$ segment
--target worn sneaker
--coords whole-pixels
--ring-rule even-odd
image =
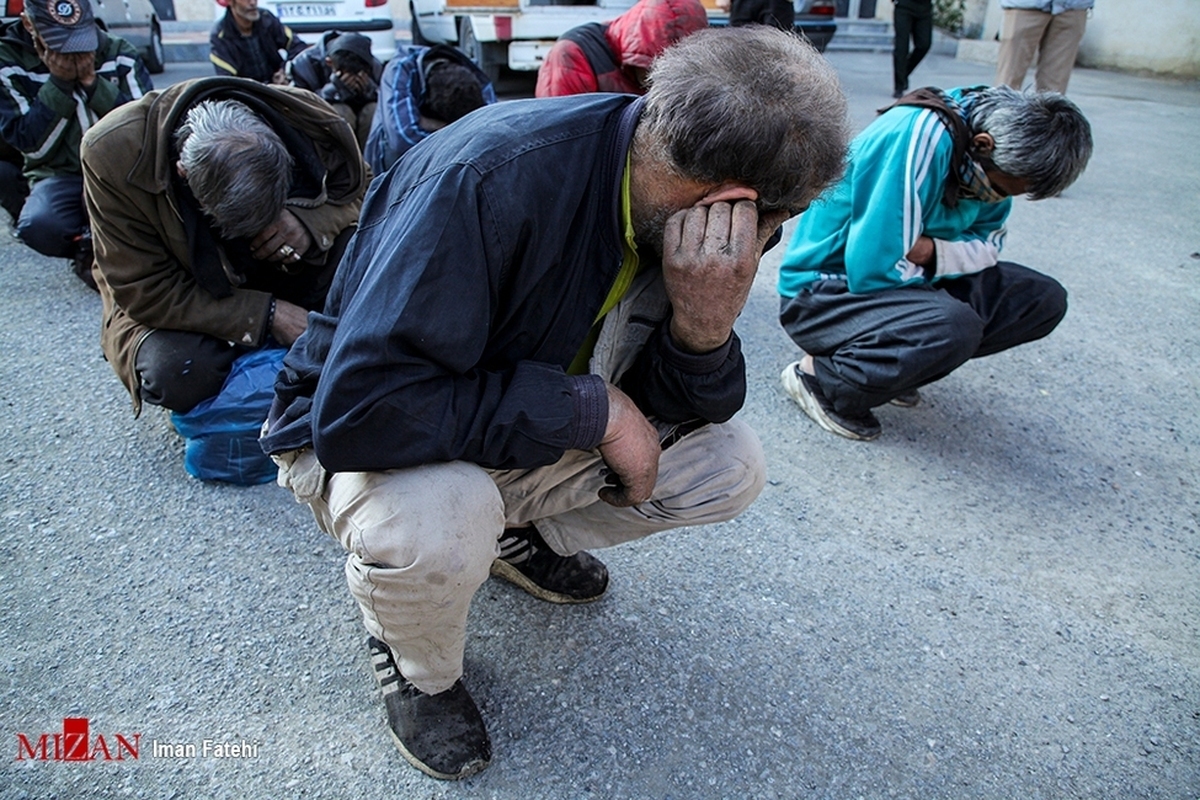
[[[481,714],[460,679],[449,689],[435,695],[424,694],[399,673],[388,645],[370,636],[368,642],[374,674],[383,694],[390,729],[396,744],[404,758],[421,771],[435,778],[446,780],[462,779],[478,772],[489,765],[491,757],[491,744]]]
[[[802,372],[798,362],[794,362],[783,370],[781,377],[783,385],[788,394],[798,403],[802,410],[822,428],[830,432],[852,439],[868,441],[878,437],[881,432],[881,424],[870,410],[857,415],[846,415],[835,411],[831,403],[825,396],[815,378]]]
[[[910,389],[892,398],[889,402],[895,406],[905,408],[911,408],[919,405],[921,398],[918,389]]]
[[[506,529],[500,541],[501,555],[492,563],[491,574],[510,582],[536,597],[550,602],[568,604],[591,602],[600,598],[606,590],[608,583],[608,572],[603,563],[589,553],[581,551],[570,557],[563,557],[551,550],[533,526]]]

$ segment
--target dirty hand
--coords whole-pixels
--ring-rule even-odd
[[[305,331],[307,323],[307,311],[301,307],[283,300],[275,299],[275,310],[271,326],[270,334],[281,344],[289,346]]]
[[[95,66],[95,55],[94,51],[72,54],[75,60],[76,79],[82,86],[90,88],[94,84],[96,79]]]
[[[675,343],[683,350],[695,353],[709,352],[723,345],[729,339],[735,320],[743,308],[756,273],[763,246],[773,232],[788,216],[788,211],[774,211],[759,217],[755,204],[747,199],[734,203],[718,202],[708,206],[697,205],[676,213],[667,221],[663,245],[663,278],[673,311],[670,332]]]
[[[608,481],[611,485],[604,486],[599,491],[600,498],[611,505],[619,507],[632,506],[649,500],[655,486],[661,448],[656,430],[626,394],[614,385],[607,383],[608,403],[608,424],[599,448],[603,460],[611,471]]]
[[[283,209],[275,220],[256,236],[250,243],[253,257],[258,260],[290,264],[298,262],[311,246],[312,242],[311,236],[300,221],[289,210]]]
[[[365,73],[357,72],[338,72],[338,77],[348,91],[359,94],[363,93],[367,85],[367,77]]]
[[[63,81],[74,82],[78,79],[76,59],[70,54],[61,54],[49,49],[38,35],[34,39],[36,52],[52,76]]]

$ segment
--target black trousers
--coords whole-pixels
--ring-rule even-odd
[[[893,56],[894,90],[901,92],[908,91],[908,78],[930,49],[932,42],[933,24],[932,7],[924,11],[914,11],[899,3],[894,10],[894,30],[895,34]],[[912,46],[911,53],[909,49],[910,38]]]
[[[170,410],[185,413],[203,400],[218,395],[235,359],[251,350],[198,332],[157,329],[151,332],[141,344],[136,354],[135,367],[139,379],[141,399],[146,403],[161,406]]]
[[[22,241],[36,251],[50,257],[72,258],[78,248],[77,238],[88,224],[86,209],[84,204],[82,175],[58,175],[38,180],[30,189],[16,223],[17,232]]]
[[[941,379],[969,359],[986,356],[1048,335],[1067,313],[1067,291],[1054,279],[1015,263],[1003,262],[975,274],[924,285],[897,288],[866,294],[849,293],[845,280],[822,280],[792,298],[782,298],[780,321],[785,330],[802,350],[813,356],[817,381],[838,412],[859,413],[883,404],[904,392]]]

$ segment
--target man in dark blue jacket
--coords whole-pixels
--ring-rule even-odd
[[[284,68],[285,58],[279,51],[284,51],[287,58],[293,58],[308,46],[268,10],[258,9],[258,0],[218,0],[220,4],[228,6],[225,15],[215,23],[210,33],[210,59],[217,75],[243,77],[263,83],[283,84],[287,81]]]
[[[607,589],[607,570],[584,549],[618,544],[670,528],[730,520],[756,497],[764,482],[763,450],[751,428],[732,418],[745,400],[744,362],[733,324],[748,295],[765,242],[786,218],[803,208],[840,171],[846,148],[845,102],[832,69],[807,43],[769,27],[697,32],[657,59],[646,99],[612,94],[511,102],[482,108],[415,148],[373,184],[322,314],[314,313],[285,361],[263,444],[280,465],[280,479],[350,553],[345,572],[371,635],[368,642],[395,739],[407,760],[435,778],[460,778],[485,767],[492,753],[483,720],[460,680],[468,606],[490,571],[543,599],[565,603],[592,602]]]

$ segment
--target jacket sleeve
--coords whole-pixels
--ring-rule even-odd
[[[148,71],[138,51],[128,42],[122,39],[111,59],[113,65],[106,64],[105,79],[96,81],[96,89],[89,100],[89,107],[100,116],[104,116],[114,108],[136,99],[153,90],[152,82]]]
[[[574,42],[563,39],[554,44],[539,68],[535,92],[537,98],[575,95],[599,91],[597,80],[582,49]]]
[[[1006,236],[1005,222],[1012,205],[1011,197],[996,203],[980,203],[977,215],[968,228],[948,238],[934,238],[936,254],[936,279],[963,275],[978,272],[996,264]]]
[[[270,34],[277,49],[286,51],[287,58],[293,58],[308,48],[308,44],[301,39],[286,25],[276,17],[270,16],[271,28]]]
[[[215,73],[220,76],[238,76],[242,67],[241,60],[234,43],[224,36],[223,27],[219,21],[212,31],[210,37],[210,54],[209,58],[214,67]]]
[[[690,354],[679,349],[669,335],[669,319],[661,324],[629,371],[621,378],[620,385],[642,411],[667,423],[680,423],[698,419],[719,424],[732,418],[744,403],[746,391],[745,366],[739,339],[735,332],[723,346],[707,354]]]
[[[13,87],[10,81],[0,81],[0,134],[11,145],[24,153],[50,149],[45,146],[52,136],[63,132],[60,122],[76,113],[76,101],[69,89],[63,88],[54,79],[48,78],[30,102],[19,97],[19,90]]]
[[[322,464],[331,471],[374,471],[462,459],[488,468],[530,468],[556,462],[573,442],[575,418],[574,383],[558,365],[530,361],[484,364],[483,360],[500,297],[498,281],[513,245],[499,228],[471,167],[461,164],[407,188],[400,197],[392,197],[396,170],[376,183],[340,269],[326,314],[337,317],[327,326],[320,314],[294,347],[303,348],[307,337],[332,337],[313,401],[313,446]]]
[[[852,153],[849,171],[850,215],[845,251],[845,267],[849,291],[856,293],[866,293],[925,281],[924,269],[905,258],[923,231],[925,211],[941,201],[945,180],[950,168],[951,136],[933,111],[925,110],[911,116],[911,124],[863,138],[861,146]]]

